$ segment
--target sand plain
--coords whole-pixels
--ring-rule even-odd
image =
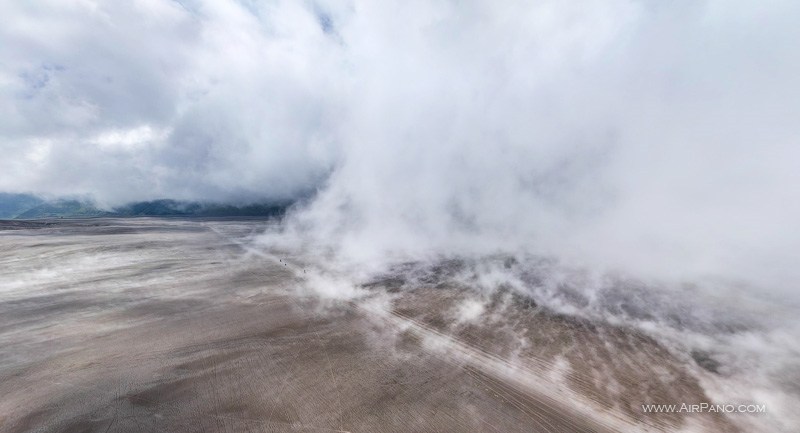
[[[258,220],[96,219],[5,223],[0,231],[0,432],[10,432],[577,432],[705,430],[736,431],[725,417],[642,414],[638,407],[644,401],[702,401],[707,398],[692,373],[652,339],[628,330],[552,314],[511,293],[492,293],[481,321],[464,321],[453,315],[474,296],[467,288],[443,287],[435,281],[398,289],[398,277],[378,279],[360,288],[368,295],[339,299],[316,295],[310,285],[306,259],[243,247],[246,239],[270,223]]]

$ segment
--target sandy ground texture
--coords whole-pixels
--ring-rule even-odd
[[[285,257],[247,247],[245,239],[269,224],[263,221],[129,219],[101,219],[2,224],[0,232],[0,432],[598,432],[621,431],[737,431],[729,419],[717,415],[642,414],[640,404],[652,401],[708,401],[693,374],[654,341],[634,332],[549,313],[528,300],[503,290],[486,296],[480,321],[469,320],[472,295],[468,288],[442,287],[434,281],[400,289],[396,278],[379,279],[363,286],[359,296],[341,299],[316,295],[303,257]]]

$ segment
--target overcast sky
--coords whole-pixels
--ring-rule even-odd
[[[393,251],[529,250],[634,267],[647,271],[746,276],[760,284],[796,287],[800,274],[794,262],[800,255],[800,25],[800,3],[793,1],[470,1],[379,1],[137,0],[119,2],[53,0],[0,2],[0,191],[89,196],[106,205],[163,197],[228,201],[288,198],[319,190],[310,207],[295,217],[295,224],[357,256]]]

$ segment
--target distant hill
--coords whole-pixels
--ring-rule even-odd
[[[92,202],[69,199],[65,199],[46,201],[30,195],[22,194],[10,194],[0,193],[0,219],[30,219],[67,217],[71,218],[80,217],[121,217],[156,216],[212,217],[259,216],[269,217],[282,215],[292,202],[259,203],[240,205],[213,203],[207,203],[166,199],[130,203],[111,210],[104,210],[97,208]]]
[[[290,202],[263,204],[250,204],[238,206],[234,205],[213,203],[187,202],[167,199],[133,203],[114,209],[114,215],[123,216],[278,216],[283,214],[291,203]]]
[[[64,217],[93,217],[110,215],[110,213],[98,209],[90,203],[73,200],[55,200],[57,201],[45,202],[31,208],[17,215],[14,219],[30,219],[41,218]]]
[[[11,219],[16,217],[26,211],[44,203],[43,199],[27,194],[20,194],[0,193],[0,218],[5,219]]]

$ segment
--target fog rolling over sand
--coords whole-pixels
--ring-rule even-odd
[[[263,233],[280,231],[279,223],[254,220],[106,219],[3,222],[0,283],[3,288],[0,310],[0,430],[5,432],[142,431],[308,431],[388,432],[415,431],[545,431],[549,432],[674,431],[793,431],[798,389],[791,363],[795,342],[786,330],[727,308],[711,321],[696,317],[688,292],[668,300],[635,281],[609,280],[587,300],[588,276],[570,274],[553,261],[499,256],[399,263],[378,273],[355,275],[315,252],[266,246]],[[648,404],[756,404],[766,406],[767,412],[747,413],[684,412],[646,413],[641,405]]]
[[[800,430],[800,265],[800,147],[799,2],[596,0],[526,1],[137,0],[125,2],[44,0],[0,3],[0,199],[4,216],[45,215],[56,219],[0,221],[0,431],[733,431],[794,432]],[[119,216],[192,207],[194,217],[273,209],[277,219],[68,218],[77,215]]]

